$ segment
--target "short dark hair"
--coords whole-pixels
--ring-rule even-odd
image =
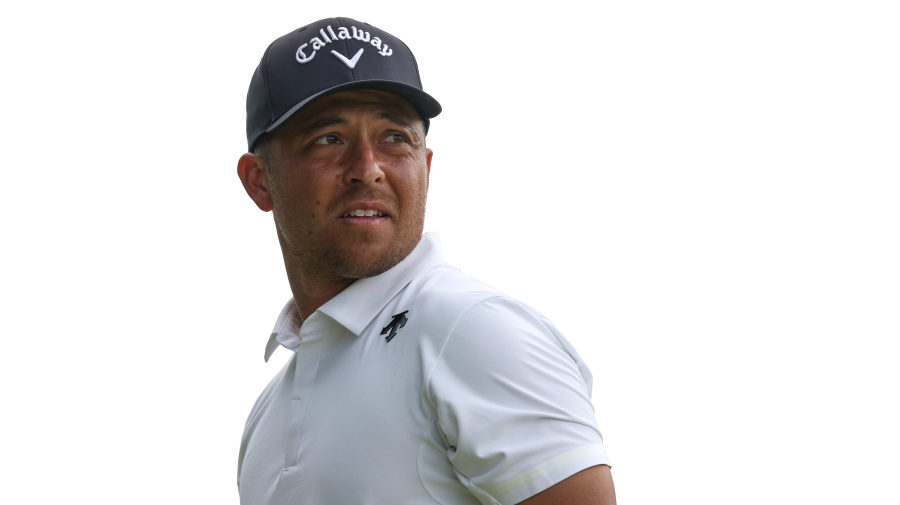
[[[272,147],[273,136],[269,134],[265,134],[259,138],[253,148],[252,153],[260,157],[267,167],[270,166],[273,158]]]

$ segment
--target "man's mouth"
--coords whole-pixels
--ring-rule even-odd
[[[368,210],[356,209],[346,213],[341,217],[374,217],[372,216],[382,217],[383,215],[382,211],[372,210]]]

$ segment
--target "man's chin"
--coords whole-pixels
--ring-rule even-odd
[[[380,247],[368,247],[363,244],[358,244],[348,251],[342,251],[331,256],[332,260],[327,268],[333,272],[337,277],[348,279],[359,279],[377,276],[391,269],[412,252],[418,242],[407,241],[402,246],[395,243]]]

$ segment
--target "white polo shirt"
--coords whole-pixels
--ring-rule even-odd
[[[296,353],[262,393],[248,418],[240,449],[238,482],[242,505],[290,505],[515,504],[588,467],[608,463],[590,400],[591,375],[579,356],[551,322],[532,309],[446,265],[436,236],[427,233],[409,256],[385,274],[356,281],[300,324],[292,299],[281,312],[266,349],[266,360],[279,344]]]

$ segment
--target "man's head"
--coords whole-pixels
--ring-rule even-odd
[[[272,209],[288,272],[323,283],[374,276],[391,268],[410,253],[421,237],[432,152],[424,146],[428,119],[441,112],[438,103],[422,91],[414,58],[401,41],[375,28],[346,18],[324,20],[280,38],[270,46],[254,74],[248,95],[248,142],[251,152],[242,156],[237,169],[246,191],[262,211]],[[311,85],[311,79],[324,84]]]

